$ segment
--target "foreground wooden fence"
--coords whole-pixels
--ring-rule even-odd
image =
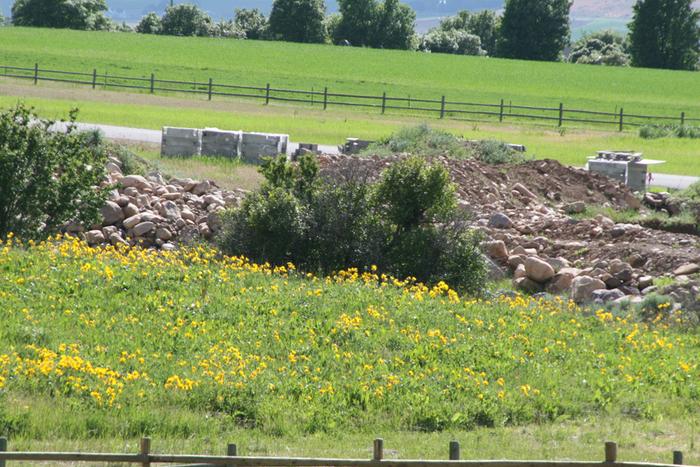
[[[421,99],[388,95],[386,91],[380,96],[330,92],[326,86],[323,90],[301,90],[274,88],[268,82],[264,87],[219,83],[210,78],[205,81],[182,81],[157,78],[153,73],[148,77],[134,77],[101,73],[96,68],[89,72],[79,72],[40,68],[39,63],[30,68],[0,64],[2,76],[29,80],[36,84],[40,81],[70,83],[89,86],[93,89],[121,88],[143,90],[152,94],[163,92],[205,95],[210,101],[217,96],[224,96],[260,100],[267,104],[274,101],[308,104],[326,109],[330,106],[340,106],[375,109],[383,114],[387,111],[402,114],[419,114],[442,118],[486,120],[501,122],[531,120],[550,122],[561,128],[567,122],[598,126],[612,126],[621,131],[627,126],[641,126],[647,124],[700,124],[700,118],[689,118],[684,111],[675,116],[660,116],[625,113],[623,108],[616,108],[614,112],[596,111],[570,108],[562,103],[555,107],[545,107],[517,105],[503,99],[495,103],[479,103],[448,100],[444,94],[438,99]]]
[[[460,460],[460,447],[458,442],[452,441],[449,445],[449,460],[408,460],[384,459],[383,439],[374,439],[372,459],[299,458],[275,457],[252,457],[238,456],[235,443],[227,445],[227,456],[181,455],[155,454],[151,452],[151,443],[149,437],[141,440],[139,453],[131,454],[32,452],[7,452],[7,439],[0,437],[0,467],[5,467],[12,461],[67,463],[89,462],[94,463],[116,463],[139,464],[144,467],[149,467],[155,464],[174,464],[180,467],[207,467],[214,466],[247,467],[670,467],[683,464],[683,454],[679,451],[673,451],[673,464],[664,464],[629,462],[617,462],[617,445],[613,442],[606,442],[604,462],[586,461],[550,461]]]

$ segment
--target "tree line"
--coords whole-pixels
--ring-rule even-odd
[[[381,48],[546,61],[568,60],[574,63],[693,70],[697,69],[700,55],[700,11],[693,9],[692,0],[637,0],[633,9],[633,16],[627,36],[611,31],[590,34],[572,44],[570,40],[570,0],[507,0],[501,16],[489,10],[473,13],[466,10],[442,20],[439,25],[420,37],[415,31],[415,12],[407,5],[397,0],[338,0],[339,12],[327,15],[324,0],[274,0],[270,14],[266,17],[259,9],[235,9],[233,19],[215,21],[204,11],[192,4],[170,5],[161,16],[153,12],[145,15],[134,29],[125,24],[115,24],[106,17],[107,5],[105,0],[16,0],[12,8],[11,23],[18,26],[127,31],[149,34],[219,37],[261,40],[274,40]],[[0,24],[5,22],[0,14]]]

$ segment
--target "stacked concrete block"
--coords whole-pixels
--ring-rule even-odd
[[[240,156],[240,150],[242,131],[226,131],[215,129],[203,129],[202,133],[201,154],[209,156],[222,156],[234,158]]]
[[[588,162],[589,171],[592,173],[597,173],[626,184],[627,174],[627,170],[628,162],[619,161],[621,162],[599,159],[593,159]]]
[[[186,128],[164,127],[162,133],[161,154],[164,156],[192,156],[201,154],[202,138],[202,132],[198,129]]]
[[[634,163],[630,163],[628,167],[627,174],[627,180],[626,185],[633,191],[646,191],[647,183],[648,166],[646,164]]]
[[[255,133],[247,133],[243,132],[241,137],[240,150],[240,157],[243,162],[255,164],[261,163],[263,157],[275,157],[280,154],[286,154],[289,139],[289,135],[277,134]]]

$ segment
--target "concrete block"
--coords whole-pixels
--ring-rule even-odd
[[[215,156],[238,157],[240,153],[241,137],[242,131],[226,131],[215,129],[204,129],[202,132],[202,143],[201,154]]]
[[[278,134],[256,133],[248,133],[244,132],[241,136],[240,149],[240,153],[241,159],[245,162],[256,164],[260,163],[263,157],[274,157],[280,154],[286,154],[289,139],[289,135]]]
[[[164,156],[192,156],[201,154],[202,136],[202,132],[198,129],[186,128],[164,127],[162,131],[161,154]]]

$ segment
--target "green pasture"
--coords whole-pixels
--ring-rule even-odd
[[[201,38],[181,38],[130,34],[23,28],[2,28],[0,32],[0,64],[31,67],[38,62],[41,68],[90,72],[95,68],[111,75],[150,77],[151,72],[161,79],[206,81],[210,76],[216,83],[225,83],[280,87],[318,91],[327,86],[331,92],[348,92],[380,96],[385,90],[389,96],[439,99],[444,93],[448,100],[495,103],[503,99],[514,104],[557,106],[562,101],[566,107],[614,112],[623,106],[626,113],[678,116],[684,110],[688,117],[700,117],[700,74],[693,72],[606,67],[498,59],[333,46]]]

